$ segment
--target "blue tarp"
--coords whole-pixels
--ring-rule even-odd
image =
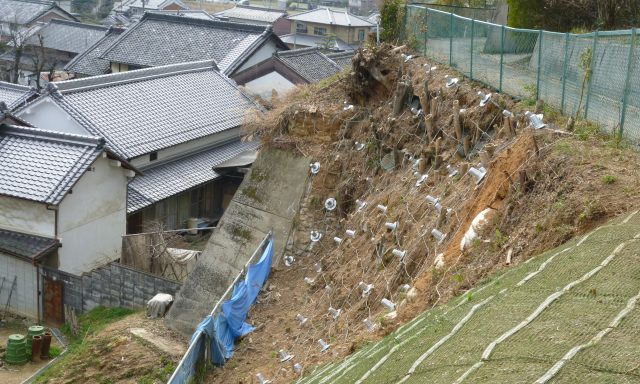
[[[204,355],[205,339],[209,344],[212,362],[217,365],[224,365],[232,356],[236,339],[254,330],[252,326],[245,322],[249,309],[253,305],[271,270],[273,251],[273,237],[271,237],[259,261],[249,267],[244,280],[236,284],[231,299],[222,304],[222,312],[214,317],[210,315],[204,318],[197,328],[192,337],[190,346],[194,346],[183,359],[183,363],[176,371],[170,383],[186,383],[188,379],[194,377],[197,363]]]

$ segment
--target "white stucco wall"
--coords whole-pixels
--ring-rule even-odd
[[[279,95],[283,95],[296,87],[296,85],[278,73],[274,71],[254,80],[248,82],[244,85],[248,92],[259,96],[267,100],[271,100],[272,89],[275,89]]]
[[[259,49],[241,66],[235,72],[237,73],[270,58],[273,54],[273,53],[277,51],[277,47],[273,41],[269,40]]]
[[[149,153],[130,160],[130,163],[135,167],[141,169],[153,164],[163,161],[165,161],[180,157],[187,153],[192,153],[211,146],[231,139],[236,138],[240,135],[240,128],[235,128],[184,143],[158,151],[158,159],[152,162],[149,159]]]
[[[27,108],[20,111],[17,115],[27,121],[39,128],[48,130],[74,134],[93,136],[74,120],[63,110],[59,107],[47,96],[31,105]]]
[[[78,275],[106,262],[119,258],[121,249],[121,236],[126,233],[126,210],[127,170],[111,165],[111,160],[101,157],[93,163],[94,170],[87,171],[73,188],[73,192],[67,195],[60,204],[58,216],[58,235],[63,246],[58,250],[60,266],[60,270]]]
[[[9,304],[9,311],[32,318],[37,318],[38,310],[37,283],[37,270],[31,263],[12,256],[0,253],[0,283],[4,280],[3,288],[0,292],[0,302],[4,308],[7,303],[11,287],[16,277],[17,285],[14,289]]]
[[[4,196],[0,196],[0,228],[13,231],[54,238],[55,234],[55,211],[46,209],[46,205],[30,201]]]

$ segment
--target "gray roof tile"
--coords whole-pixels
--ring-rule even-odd
[[[3,229],[0,229],[0,253],[4,253],[31,260],[47,254],[59,247],[60,245],[59,241],[56,239],[16,232]]]
[[[110,61],[100,58],[105,48],[109,46],[124,30],[120,28],[111,27],[107,34],[90,47],[78,55],[65,66],[65,70],[83,75],[92,76],[110,73]]]
[[[354,55],[354,51],[346,51],[342,52],[332,53],[326,54],[327,57],[332,60],[337,64],[343,69],[352,69],[352,59]]]
[[[39,40],[37,35],[43,36],[43,46],[47,48],[66,52],[79,53],[84,51],[90,47],[103,37],[109,28],[98,25],[87,24],[71,21],[57,19],[53,19],[31,36],[27,43],[31,45],[39,45]]]
[[[344,41],[338,38],[332,37],[330,41],[328,36],[311,35],[298,33],[291,34],[283,35],[279,37],[284,43],[296,46],[311,47],[324,47],[333,44],[328,48],[342,51],[347,50],[354,50],[359,48],[360,44],[348,44]]]
[[[36,95],[35,89],[30,87],[0,81],[0,102],[4,102],[10,110],[12,110],[32,97]]]
[[[143,8],[143,1],[144,1],[144,8],[150,10],[154,10],[163,9],[168,6],[174,3],[184,9],[190,9],[186,4],[179,0],[138,0],[134,0],[126,4],[130,7]]]
[[[179,193],[215,179],[221,176],[212,168],[244,152],[256,150],[259,145],[258,141],[252,141],[244,142],[237,140],[230,143],[187,156],[180,159],[144,169],[144,175],[135,177],[129,184],[128,205],[127,212],[131,213],[137,211],[157,202]]]
[[[317,8],[317,9],[301,13],[293,16],[289,16],[288,19],[298,21],[316,23],[321,24],[334,25],[356,27],[372,27],[376,25],[355,15],[344,11],[338,11],[326,8]]]
[[[312,84],[340,72],[343,69],[326,56],[320,52],[318,48],[304,48],[302,49],[277,52],[274,56]]]
[[[92,137],[64,134],[31,128],[2,125],[0,129],[0,194],[54,205],[60,203],[66,194],[103,150],[103,141]]]
[[[212,61],[203,61],[165,66],[113,74],[89,77],[84,79],[58,82],[51,86],[47,91],[58,104],[94,135],[105,138],[111,150],[128,159],[227,130],[241,125],[246,111],[258,105],[239,89],[234,82],[217,71]]]
[[[40,0],[0,0],[0,22],[4,22],[11,23],[16,22],[21,25],[29,24],[53,8],[70,19],[76,19],[54,3],[54,1]]]
[[[273,9],[269,9],[251,6],[236,5],[234,8],[228,9],[215,14],[218,16],[228,17],[232,21],[236,21],[255,22],[271,24],[278,19],[287,15],[287,13],[281,10]]]
[[[253,51],[257,49],[268,39],[277,39],[269,27],[210,20],[203,20],[171,15],[163,15],[147,12],[140,21],[131,27],[116,40],[103,53],[102,57],[110,61],[145,67],[156,66],[210,59],[215,60],[221,71],[226,74],[232,73]]]

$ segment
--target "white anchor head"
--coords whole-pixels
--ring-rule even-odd
[[[378,204],[377,207],[377,209],[381,211],[381,212],[386,214],[387,210],[387,207],[384,205]]]
[[[483,107],[487,105],[487,103],[489,103],[492,97],[492,95],[491,93],[485,94],[481,92],[478,92],[478,94],[481,98],[480,105],[480,107]]]
[[[397,230],[397,229],[399,226],[399,222],[397,221],[393,222],[387,222],[385,223],[385,227],[390,230],[393,231]]]
[[[261,374],[263,373],[257,373],[256,375],[257,381],[258,379],[259,384],[269,384],[272,382],[269,380],[265,379],[265,377]]]
[[[432,204],[437,211],[439,213],[441,212],[442,206],[439,201],[440,200],[430,195],[427,195],[426,198],[427,201]]]
[[[391,301],[385,298],[384,297],[381,301],[382,305],[390,312],[395,310],[396,304]]]
[[[333,317],[334,320],[338,320],[337,319],[341,314],[341,309],[336,309],[330,306],[328,310],[329,314]]]
[[[403,261],[406,255],[406,251],[397,249],[393,249],[392,252],[392,254],[400,259],[400,261]]]
[[[320,262],[316,262],[315,264],[314,262],[314,269],[317,273],[321,273],[322,271],[322,266]]]
[[[367,284],[361,281],[359,284],[360,289],[361,287],[362,292],[362,296],[363,298],[369,296],[372,291],[374,287],[374,285],[372,284]]]
[[[355,144],[355,149],[358,151],[360,151],[364,149],[365,148],[365,144],[364,143],[360,143],[356,141]]]
[[[483,168],[480,168],[470,167],[468,172],[473,175],[476,180],[476,184],[479,184],[484,178],[486,174],[486,170],[483,170]]]
[[[356,232],[355,230],[347,229],[345,232],[346,236],[350,237],[351,238],[355,238]]]
[[[336,244],[338,245],[342,244],[343,240],[342,238],[338,237],[334,237],[333,239]]]
[[[296,316],[296,320],[298,321],[300,326],[304,326],[308,320],[309,319],[305,317],[301,314],[297,314]]]
[[[502,111],[502,115],[505,117],[513,118],[514,116],[514,114],[510,111],[505,109]]]
[[[422,174],[418,179],[416,183],[416,187],[420,187],[428,178],[428,174]]]
[[[322,237],[322,233],[318,232],[320,231],[313,230],[310,234],[310,238],[312,242],[318,242]]]
[[[403,284],[398,287],[398,288],[400,292],[405,292],[409,291],[410,287],[410,285],[408,284]]]
[[[356,201],[357,211],[360,211],[365,208],[369,204],[365,201],[362,201],[357,199]]]
[[[318,342],[321,348],[321,352],[324,352],[328,350],[330,346],[330,345],[323,340],[324,339],[319,339]]]
[[[436,239],[437,243],[440,244],[445,240],[446,236],[447,235],[442,233],[442,232],[435,228],[433,228],[431,232],[432,236]]]
[[[315,162],[310,164],[310,170],[312,174],[316,174],[319,172],[320,168],[320,162]]]
[[[309,285],[313,285],[315,282],[315,280],[309,277],[305,277],[304,280],[305,283]]]
[[[327,211],[332,211],[337,207],[337,203],[335,199],[336,198],[331,197],[327,199],[326,200],[324,206]]]
[[[446,87],[449,88],[456,86],[458,84],[459,80],[458,78],[449,78],[446,84]]]
[[[284,259],[285,266],[289,267],[294,263],[295,259],[293,256],[287,255],[289,256],[285,256]]]
[[[285,362],[291,360],[294,356],[290,354],[286,351],[282,349],[278,352],[280,358],[280,362]]]
[[[453,177],[457,175],[458,174],[458,170],[454,167],[448,164],[446,167],[446,168],[448,172],[448,177]]]
[[[302,365],[299,363],[295,363],[293,367],[294,372],[297,374],[301,374],[303,369]]]
[[[363,320],[363,322],[369,331],[370,332],[372,332],[376,330],[377,326],[371,319],[367,318]]]
[[[531,111],[527,111],[526,110],[525,115],[529,120],[531,126],[536,129],[540,129],[546,127],[546,125],[543,121],[543,114],[536,114],[529,112]]]

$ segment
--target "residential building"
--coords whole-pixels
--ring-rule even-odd
[[[325,8],[320,8],[289,17],[287,18],[292,21],[290,33],[279,37],[292,49],[307,47],[319,47],[325,50],[353,50],[359,48],[365,41],[369,32],[375,25],[357,16],[344,11],[337,11]]]
[[[326,56],[332,60],[337,64],[343,69],[351,69],[353,65],[352,63],[352,59],[354,55],[354,51],[345,51],[341,52],[328,53]]]
[[[235,7],[216,13],[215,16],[232,22],[249,24],[264,25],[271,25],[275,34],[278,35],[288,34],[290,30],[290,21],[286,19],[287,14],[284,10],[278,9],[270,9],[259,7],[244,5],[236,5]]]
[[[273,33],[271,27],[210,20],[203,20],[171,15],[164,15],[146,12],[140,21],[123,33],[105,49],[100,58],[108,60],[113,73],[143,68],[209,59],[214,60],[222,73],[231,77],[235,73],[269,58],[275,51],[288,49],[286,45]]]
[[[6,109],[0,108],[0,113],[13,110],[37,97],[37,93],[35,89],[31,87],[0,81],[0,103],[4,103]]]
[[[276,52],[270,60],[264,61],[237,74],[235,79],[238,84],[244,86],[248,92],[269,100],[274,90],[281,95],[293,89],[298,85],[315,83],[332,76],[341,71],[341,67],[325,55],[317,48],[304,48],[302,49]]]
[[[61,70],[71,59],[91,46],[104,37],[109,28],[103,26],[58,19],[52,19],[48,23],[33,27],[29,30],[25,45],[19,64],[19,68],[25,83],[31,85],[40,85],[38,78],[41,72],[52,73],[57,70]],[[0,61],[4,66],[13,67],[16,54],[11,50],[0,56]]]
[[[135,169],[119,156],[107,148],[104,140],[97,137],[42,130],[31,127],[14,125],[21,120],[6,116],[0,118],[0,277],[3,288],[0,297],[12,312],[42,320],[43,302],[56,293],[47,288],[49,281],[41,277],[41,265],[77,275],[90,270],[99,264],[120,258],[121,236],[125,233],[127,182],[135,173]]]
[[[125,12],[132,16],[142,16],[146,11],[161,10],[173,11],[184,10],[188,10],[189,8],[186,4],[179,0],[132,0],[128,1],[124,0],[123,5]]]
[[[108,60],[100,58],[105,49],[123,33],[125,29],[116,27],[110,27],[104,36],[83,52],[75,56],[63,69],[77,78],[100,75],[105,74],[110,72],[111,64]]]
[[[105,138],[107,147],[144,173],[129,183],[127,201],[128,233],[140,232],[150,221],[161,221],[170,229],[186,228],[189,218],[200,218],[204,222],[215,223],[241,180],[242,174],[217,171],[214,167],[248,151],[255,151],[258,143],[240,141],[240,127],[248,110],[260,107],[236,86],[233,81],[219,72],[214,62],[209,60],[170,65],[49,84],[42,96],[16,111],[18,116],[37,126],[70,134],[99,136]]]
[[[34,25],[39,22],[47,22],[53,19],[60,19],[74,21],[78,21],[74,16],[57,5],[56,1],[40,0],[0,0],[0,40],[8,40],[12,29],[17,30],[23,30]]]
[[[374,0],[348,0],[348,11],[357,15],[365,17],[373,12],[377,10],[377,2]]]

